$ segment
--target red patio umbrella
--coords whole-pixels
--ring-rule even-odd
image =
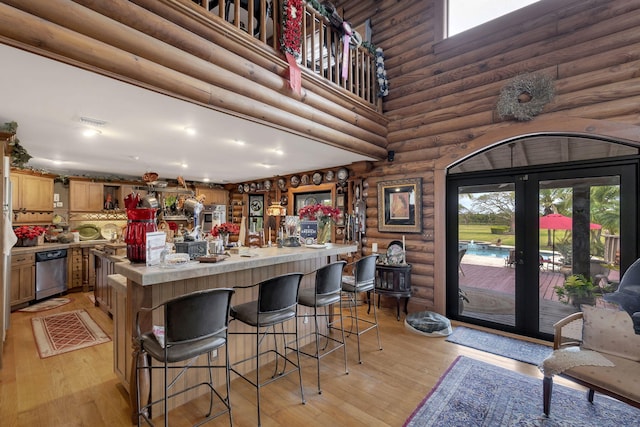
[[[573,227],[573,223],[572,218],[559,214],[555,214],[542,215],[539,219],[540,224],[539,228],[545,229],[556,230],[571,230]],[[603,227],[601,225],[593,223],[590,224],[590,229],[600,229]]]
[[[554,213],[539,217],[539,228],[544,229],[548,229],[553,230],[552,247],[552,262],[555,263],[555,230],[572,230],[573,226],[573,222],[572,218],[559,214]],[[590,229],[601,229],[602,227],[600,224],[590,223]]]

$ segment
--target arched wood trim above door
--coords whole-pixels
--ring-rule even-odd
[[[501,144],[516,138],[545,134],[572,134],[616,140],[640,147],[640,126],[608,121],[567,116],[561,117],[556,116],[551,119],[535,119],[529,122],[516,122],[497,128],[488,128],[486,132],[467,142],[460,144],[434,163],[434,199],[435,205],[434,216],[434,310],[439,313],[445,313],[446,267],[446,238],[445,234],[446,214],[446,173],[449,166],[488,147]]]

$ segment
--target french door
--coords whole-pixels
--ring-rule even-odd
[[[579,310],[579,305],[560,297],[556,291],[570,275],[581,274],[604,287],[620,278],[620,270],[635,260],[638,253],[637,240],[637,166],[634,161],[605,165],[585,165],[461,174],[449,178],[447,194],[447,314],[450,318],[531,336],[549,339],[553,333],[553,324],[568,314]]]

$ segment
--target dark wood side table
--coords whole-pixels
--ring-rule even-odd
[[[376,266],[375,290],[378,295],[378,308],[380,305],[380,295],[395,297],[397,300],[397,320],[400,320],[400,298],[405,298],[404,310],[407,315],[407,307],[409,299],[411,296],[411,264],[390,265],[380,264]]]

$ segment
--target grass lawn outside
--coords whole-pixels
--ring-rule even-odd
[[[515,236],[512,232],[508,231],[503,234],[495,234],[491,233],[491,228],[496,226],[484,224],[459,224],[459,241],[470,241],[496,244],[497,240],[500,239],[503,246],[515,246]],[[540,249],[551,249],[551,247],[546,246],[548,239],[548,230],[544,229],[540,229]],[[565,232],[559,229],[555,234],[555,244],[557,245],[561,243],[565,236]]]

